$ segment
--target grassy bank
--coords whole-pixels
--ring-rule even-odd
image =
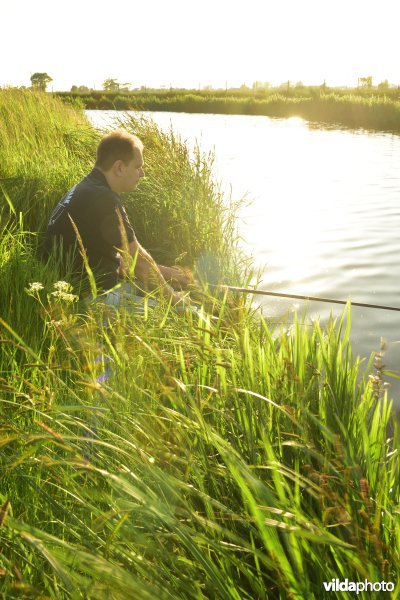
[[[58,93],[63,100],[76,102],[87,109],[101,109],[163,111],[198,113],[260,115],[283,118],[297,116],[312,122],[334,124],[354,128],[400,132],[400,102],[398,90],[382,92],[365,90],[342,90],[328,91],[315,88],[295,88],[285,91],[280,89],[248,94],[229,91],[225,93],[207,92],[171,92],[157,93],[153,92],[143,93],[105,93],[95,92],[84,94]]]
[[[162,304],[142,315],[121,313],[106,326],[102,311],[85,309],[66,292],[53,287],[59,273],[36,260],[36,224],[45,223],[54,196],[89,167],[98,137],[79,114],[45,96],[0,94],[1,116],[7,109],[15,115],[20,141],[18,161],[7,144],[0,144],[3,233],[0,252],[0,462],[0,590],[5,598],[89,598],[186,599],[324,598],[324,583],[336,578],[354,581],[397,581],[400,569],[398,433],[387,398],[381,398],[379,375],[362,377],[348,343],[350,316],[324,330],[296,323],[290,332],[274,330],[245,303],[208,297],[202,316],[178,316]],[[233,214],[225,209],[204,156],[190,159],[186,149],[170,136],[162,135],[150,122],[132,121],[128,126],[145,140],[147,177],[137,194],[126,199],[140,240],[174,262],[189,248],[185,261],[212,276],[244,277],[245,266],[236,252]],[[47,115],[40,128],[28,110]],[[1,119],[1,134],[7,141],[8,127]],[[44,138],[50,147],[35,150]],[[52,156],[52,170],[42,156]],[[341,592],[330,592],[327,596],[341,598]]]

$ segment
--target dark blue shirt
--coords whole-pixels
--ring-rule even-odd
[[[118,250],[124,247],[125,240],[129,243],[135,239],[135,235],[119,196],[111,190],[103,173],[95,167],[82,181],[72,188],[61,200],[52,212],[47,229],[45,249],[46,255],[54,245],[59,249],[62,245],[63,253],[72,250],[74,254],[74,270],[84,273],[84,268],[80,248],[73,222],[79,234],[88,259],[89,265],[94,274],[98,288],[107,290],[115,286],[118,282],[118,272],[121,258]]]

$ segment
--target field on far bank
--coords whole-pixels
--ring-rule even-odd
[[[125,125],[145,142],[146,177],[137,192],[124,198],[140,241],[165,262],[190,265],[204,282],[194,293],[201,308],[200,314],[177,315],[162,299],[153,311],[108,313],[100,306],[85,305],[69,288],[68,273],[60,272],[56,260],[44,265],[38,258],[40,234],[57,199],[91,168],[99,136],[81,112],[46,94],[8,90],[0,92],[0,447],[0,594],[5,598],[185,600],[245,600],[342,598],[340,590],[325,595],[325,583],[333,579],[392,583],[393,599],[400,593],[399,430],[382,384],[380,356],[361,374],[360,359],[353,357],[349,339],[351,312],[324,328],[316,323],[310,328],[296,318],[292,328],[276,329],[257,314],[247,299],[211,293],[205,282],[224,280],[245,285],[251,269],[248,260],[237,251],[234,205],[227,207],[211,174],[211,158],[198,153],[193,157],[173,135],[160,132],[152,121],[133,118]]]
[[[178,90],[122,92],[104,92],[94,91],[86,93],[58,92],[56,95],[68,102],[76,103],[86,109],[187,112],[196,113],[262,115],[272,117],[286,118],[296,116],[310,121],[356,128],[387,131],[400,133],[400,91],[396,89],[381,90],[377,89],[330,89],[325,86],[317,87],[294,87],[259,90]]]

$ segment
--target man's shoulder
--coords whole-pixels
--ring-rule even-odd
[[[120,206],[120,200],[118,195],[110,189],[104,176],[99,170],[93,169],[90,173],[83,178],[78,184],[71,189],[73,197],[72,205],[76,207],[83,204],[82,203],[95,207],[100,206],[115,208]]]
[[[119,200],[118,196],[112,191],[108,185],[104,175],[98,169],[94,168],[76,185],[76,191],[79,193],[84,193],[104,196],[114,200]]]

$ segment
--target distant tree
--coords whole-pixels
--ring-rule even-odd
[[[71,88],[71,92],[74,93],[88,93],[91,91],[93,91],[88,87],[83,85],[79,86],[73,85]]]
[[[120,85],[116,79],[108,78],[110,79],[106,79],[103,83],[103,89],[106,91],[119,91],[120,87]]]
[[[30,78],[32,86],[32,88],[37,89],[41,91],[46,91],[47,84],[54,80],[46,73],[42,73],[36,72]]]
[[[385,91],[389,89],[389,83],[387,79],[378,84],[378,86],[377,86],[379,90]]]
[[[366,77],[362,77],[358,78],[358,83],[359,87],[370,89],[372,88],[372,80],[373,80],[372,76],[368,76]]]
[[[122,91],[129,91],[131,84],[130,82],[128,82],[119,84],[120,86],[120,88],[118,88]]]
[[[324,79],[323,83],[320,85],[320,89],[321,91],[325,91],[327,88],[326,80]]]

